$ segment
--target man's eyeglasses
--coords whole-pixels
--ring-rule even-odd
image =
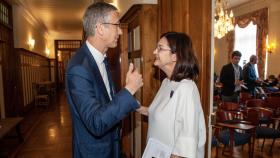
[[[112,25],[116,26],[120,28],[121,27],[121,23],[101,23],[104,24]]]

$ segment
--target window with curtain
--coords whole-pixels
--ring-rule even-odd
[[[241,52],[242,54],[242,56],[240,60],[239,64],[242,68],[247,62],[248,64],[251,55],[257,55],[256,50],[257,31],[257,26],[252,23],[254,22],[250,22],[249,25],[246,26],[248,27],[242,28],[237,25],[235,27],[235,41],[234,50],[237,50]],[[255,66],[257,71],[257,63]],[[258,71],[257,74],[258,76]]]

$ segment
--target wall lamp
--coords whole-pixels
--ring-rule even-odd
[[[270,53],[270,54],[274,52],[276,47],[276,43],[272,42],[273,43],[268,43],[266,47],[268,53]]]
[[[32,38],[29,39],[27,44],[28,44],[30,50],[34,49],[35,44],[35,40]]]
[[[50,55],[50,51],[47,47],[45,51],[45,52],[48,58]]]

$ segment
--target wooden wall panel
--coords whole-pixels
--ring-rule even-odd
[[[189,10],[185,8],[189,8],[189,1],[187,0],[175,0],[171,2],[171,7],[170,7],[172,11],[171,14],[171,20],[170,18],[171,23],[171,27],[173,31],[176,30],[176,31],[185,32],[190,32],[188,31],[189,29]]]
[[[4,96],[3,88],[0,88],[0,118],[4,118],[5,114]],[[2,70],[1,51],[0,53],[0,87],[3,87],[3,79]]]
[[[207,128],[210,108],[210,83],[209,79],[211,78],[211,41],[211,10],[212,0],[159,0],[159,19],[160,23],[159,27],[160,31],[159,33],[161,34],[167,31],[173,31],[184,32],[190,35],[192,39],[194,47],[200,66],[200,74],[198,83],[198,87],[200,92],[202,105],[204,111]],[[168,23],[172,23],[169,25]]]
[[[128,25],[123,23],[122,22],[121,28],[123,32],[123,33],[120,37],[118,46],[120,51],[119,50],[120,56],[120,60],[121,58],[120,65],[120,72],[118,72],[122,75],[120,75],[121,83],[120,87],[124,87],[126,83],[125,82],[126,78],[126,74],[128,70],[128,29]],[[123,130],[122,141],[122,147],[124,150],[124,154],[128,157],[131,155],[132,151],[131,140],[132,136],[131,127],[130,116],[129,116],[125,118],[122,123]]]
[[[139,90],[135,96],[140,102],[144,106],[149,106],[153,99],[158,89],[160,81],[159,80],[159,75],[156,75],[156,69],[157,68],[153,67],[154,57],[153,52],[156,46],[156,43],[158,39],[158,24],[157,26],[158,19],[158,12],[157,5],[139,4],[131,7],[122,18],[120,22],[125,24],[126,28],[123,28],[123,34],[120,40],[120,51],[125,53],[121,53],[121,58],[124,63],[122,62],[121,66],[121,70],[127,71],[128,63],[129,61],[134,62],[135,66],[139,68],[139,70],[143,76],[144,83],[143,87]],[[148,125],[147,117],[142,116],[137,113],[132,113],[131,116],[124,121],[124,128],[123,128],[128,135],[124,148],[125,152],[128,157],[140,157],[144,150],[146,145],[146,137]],[[138,36],[140,40],[139,45],[140,45],[139,49],[133,44],[138,42],[137,38]],[[122,72],[122,81],[125,82],[124,72]],[[126,148],[129,144],[130,141],[130,148]],[[129,51],[128,48],[132,48]]]
[[[158,3],[158,35],[159,37],[162,33],[166,32],[171,31],[171,23],[172,25],[171,18],[172,10],[170,6],[172,5],[171,1],[163,0],[159,0]]]
[[[142,57],[142,68],[143,80],[145,81],[143,87],[143,95],[142,104],[145,106],[149,106],[154,98],[155,95],[159,87],[159,83],[158,78],[155,78],[155,75],[156,69],[153,65],[155,57],[153,53],[154,50],[157,44],[157,40],[158,40],[157,34],[154,33],[153,34],[150,32],[155,32],[157,33],[158,27],[155,23],[157,20],[157,9],[154,5],[154,7],[147,8],[143,8],[144,12],[141,12],[140,21],[143,21],[141,27],[141,40],[142,47],[141,45]]]
[[[154,61],[155,57],[153,53],[154,50],[156,46],[158,39],[158,34],[157,36],[158,28],[157,22],[158,18],[157,7],[155,6],[151,7],[143,8],[144,11],[142,11],[140,16],[141,30],[141,39],[142,47],[141,45],[142,57],[142,72],[144,83],[142,90],[143,90],[142,94],[142,104],[145,106],[149,106],[153,100],[158,90],[160,84],[159,79],[157,75],[157,68],[153,66]],[[142,137],[141,146],[141,153],[143,153],[146,146],[147,133],[148,129],[148,119],[146,116],[142,116],[141,121],[141,139]]]
[[[32,86],[32,82],[33,83],[44,81],[48,81],[51,80],[50,71],[50,63],[48,58],[39,55],[24,49],[16,49],[16,51],[19,57],[18,72],[20,74],[18,74],[20,82],[19,81],[20,93],[21,95],[19,103],[20,103],[20,111],[23,112],[27,110],[33,102],[34,98]]]

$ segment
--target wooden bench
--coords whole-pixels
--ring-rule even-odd
[[[20,127],[20,122],[24,119],[21,117],[12,117],[14,118],[10,118],[0,119],[0,139],[1,139],[12,130],[15,128],[17,133],[17,136],[20,142],[23,142],[23,138],[21,134]]]

